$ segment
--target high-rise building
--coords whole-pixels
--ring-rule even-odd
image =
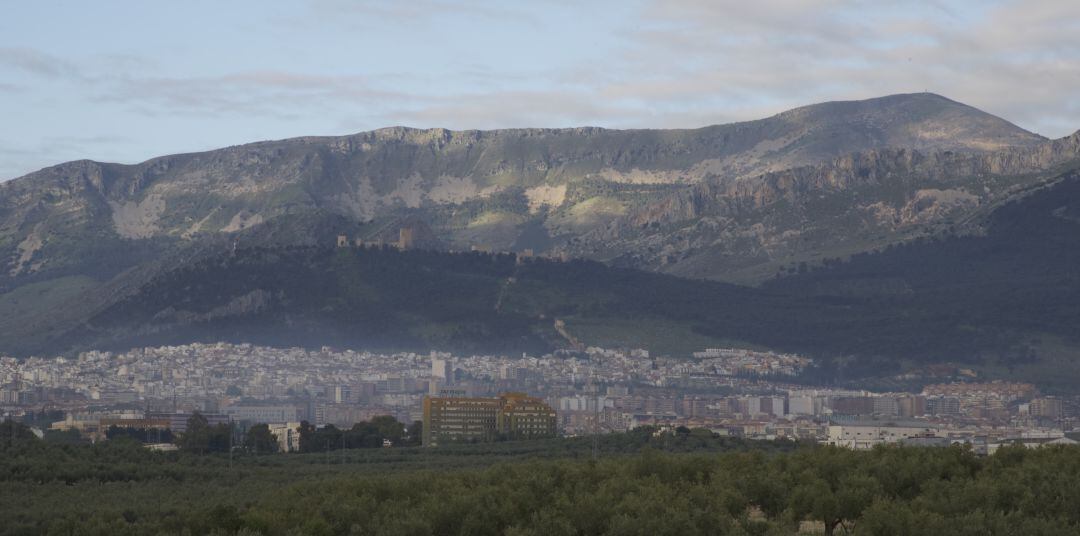
[[[502,406],[498,414],[498,431],[500,435],[509,439],[530,439],[546,437],[552,437],[556,435],[556,412],[540,398],[527,396],[517,393],[508,393],[500,396]]]
[[[874,411],[874,398],[865,396],[839,396],[833,397],[830,401],[830,407],[834,414],[849,415],[871,415]]]
[[[761,397],[759,401],[759,409],[761,413],[774,416],[781,416],[785,414],[785,399],[782,397]]]
[[[926,415],[926,398],[920,395],[908,395],[897,398],[898,415],[901,417],[916,417]]]
[[[425,397],[423,403],[423,445],[434,446],[444,442],[467,441],[492,441],[498,438],[521,439],[551,437],[556,434],[556,412],[540,398],[527,396],[520,393],[504,393],[496,398],[470,398],[454,396]]]
[[[1033,399],[1029,405],[1031,416],[1049,419],[1058,419],[1062,417],[1063,413],[1063,407],[1061,399],[1047,397]]]
[[[423,434],[422,441],[424,446],[433,446],[446,441],[490,441],[495,440],[501,400],[494,398],[437,397],[426,396],[423,401]]]
[[[403,227],[399,229],[399,236],[398,247],[403,250],[414,248],[414,229],[410,227]]]
[[[898,416],[900,413],[898,398],[891,396],[878,396],[873,398],[873,412],[875,415],[888,416]]]
[[[431,377],[437,379],[444,380],[444,383],[451,383],[453,378],[453,371],[452,362],[447,358],[433,352],[431,358]]]
[[[925,398],[926,408],[926,414],[937,416],[948,415],[956,415],[960,414],[960,403],[959,399],[955,397],[939,396],[934,396]]]
[[[348,403],[353,401],[352,390],[350,386],[344,385],[337,385],[334,390],[334,399],[335,403]]]

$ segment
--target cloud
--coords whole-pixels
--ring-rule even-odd
[[[44,51],[55,48],[0,47],[0,74],[0,92],[38,107],[46,102],[69,101],[93,111],[79,127],[94,131],[92,120],[104,115],[137,129],[151,123],[178,133],[155,138],[161,145],[204,128],[221,132],[199,143],[240,142],[265,131],[280,134],[342,133],[394,125],[476,128],[582,126],[675,128],[760,118],[803,104],[930,90],[1001,116],[1031,130],[1053,137],[1071,134],[1080,126],[1080,2],[1045,0],[914,0],[905,3],[865,0],[624,0],[606,7],[566,0],[526,3],[432,0],[401,2],[309,0],[298,10],[279,10],[245,21],[255,45],[232,61],[186,61],[149,46],[129,55],[89,48],[58,56]],[[58,144],[55,138],[20,146],[24,156],[15,155],[9,143],[4,165],[29,169],[46,150],[56,150],[52,162],[109,145]],[[153,145],[135,138],[136,150],[107,152],[149,156],[193,147]],[[254,39],[264,30],[276,41]],[[209,39],[206,48],[230,45]],[[205,51],[200,43],[191,43],[191,52]],[[56,124],[68,129],[73,123],[60,119]],[[288,39],[289,46],[265,48]]]
[[[963,4],[918,0],[900,5],[864,0],[651,0],[642,4],[630,23],[618,30],[618,46],[606,61],[569,61],[558,71],[516,73],[513,80],[481,67],[473,90],[439,95],[419,93],[369,101],[378,112],[371,116],[393,123],[486,128],[529,125],[564,126],[587,124],[621,127],[696,127],[709,123],[754,119],[813,102],[865,98],[904,92],[933,91],[990,111],[1040,133],[1058,137],[1080,128],[1080,51],[1080,3],[1044,0],[995,2],[973,0]],[[391,8],[391,17],[437,17],[449,5],[438,1]],[[503,12],[484,16],[513,18]]]
[[[529,12],[520,5],[512,2],[429,0],[417,0],[389,2],[378,0],[308,0],[309,10],[319,18],[320,22],[354,22],[365,19],[373,23],[390,21],[410,23],[442,18],[448,16],[462,16],[492,22],[516,21],[521,22],[535,22]],[[363,19],[357,19],[355,15],[361,15]]]
[[[1080,38],[1080,3],[1053,1],[970,2],[962,5],[923,1],[906,2],[894,9],[889,3],[852,0],[781,0],[731,1],[664,0],[648,4],[641,14],[642,25],[622,31],[627,45],[621,58],[622,80],[601,88],[606,98],[635,99],[660,107],[681,101],[686,107],[709,111],[725,104],[743,120],[814,101],[872,97],[891,93],[931,90],[984,109],[1056,137],[1080,127]]]
[[[118,146],[131,145],[136,141],[124,136],[104,135],[93,135],[91,136],[50,136],[28,143],[24,140],[0,139],[0,182],[61,162],[86,158]]]
[[[98,93],[97,101],[126,103],[139,113],[162,114],[184,113],[249,115],[253,114],[286,118],[306,108],[331,107],[346,102],[402,99],[408,96],[398,92],[379,90],[371,87],[365,76],[332,76],[281,71],[250,71],[219,76],[201,77],[124,77],[112,80],[105,85],[107,89]]]
[[[19,47],[0,47],[0,66],[7,66],[37,76],[49,78],[77,78],[81,76],[78,68],[71,62],[34,49]]]
[[[610,124],[612,119],[623,115],[637,113],[634,109],[596,99],[594,95],[587,92],[550,90],[544,91],[515,90],[484,93],[460,94],[426,98],[407,107],[391,109],[383,113],[384,120],[425,127],[452,125],[457,128],[466,123],[470,128],[483,129],[526,127],[558,127],[577,126],[590,122],[586,118],[602,118],[604,123]]]

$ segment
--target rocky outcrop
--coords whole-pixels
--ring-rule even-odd
[[[1030,147],[1014,148],[988,153],[967,153],[951,151],[926,152],[907,149],[872,150],[843,156],[826,163],[741,178],[719,178],[682,189],[648,203],[605,227],[585,234],[566,247],[574,255],[619,259],[633,266],[657,269],[687,275],[722,278],[737,266],[723,260],[730,257],[739,266],[752,258],[763,264],[799,260],[799,254],[810,252],[809,259],[819,260],[841,250],[849,254],[860,249],[852,245],[870,238],[867,247],[876,247],[907,238],[921,227],[957,222],[977,212],[979,208],[1024,192],[1058,168],[1080,165],[1080,133]]]

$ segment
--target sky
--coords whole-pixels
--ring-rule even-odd
[[[97,2],[0,0],[0,181],[76,158],[134,164],[155,156],[306,135],[341,135],[393,125],[460,129],[522,127],[685,128],[765,117],[800,105],[928,90],[979,108],[1048,137],[1062,137],[1080,129],[1080,0],[910,0],[906,2],[858,0],[580,0],[480,1],[254,0],[159,2],[115,0]]]

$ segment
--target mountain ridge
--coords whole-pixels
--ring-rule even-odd
[[[0,287],[89,269],[83,259],[95,257],[94,245],[113,251],[131,248],[151,254],[211,235],[235,233],[282,216],[308,211],[325,211],[361,222],[396,219],[407,213],[425,219],[444,241],[460,249],[476,244],[510,250],[529,232],[544,249],[572,249],[569,242],[635,212],[668,192],[704,183],[733,182],[767,172],[821,163],[861,149],[909,145],[984,152],[987,137],[1014,147],[1034,147],[1046,141],[1003,120],[933,94],[906,94],[862,101],[834,102],[800,108],[760,120],[682,130],[612,130],[595,127],[469,131],[393,127],[342,137],[306,137],[260,142],[204,152],[165,156],[132,165],[77,161],[61,164],[0,184],[0,264]],[[936,124],[950,120],[961,134],[940,138]],[[925,139],[912,136],[912,131],[935,134]]]

